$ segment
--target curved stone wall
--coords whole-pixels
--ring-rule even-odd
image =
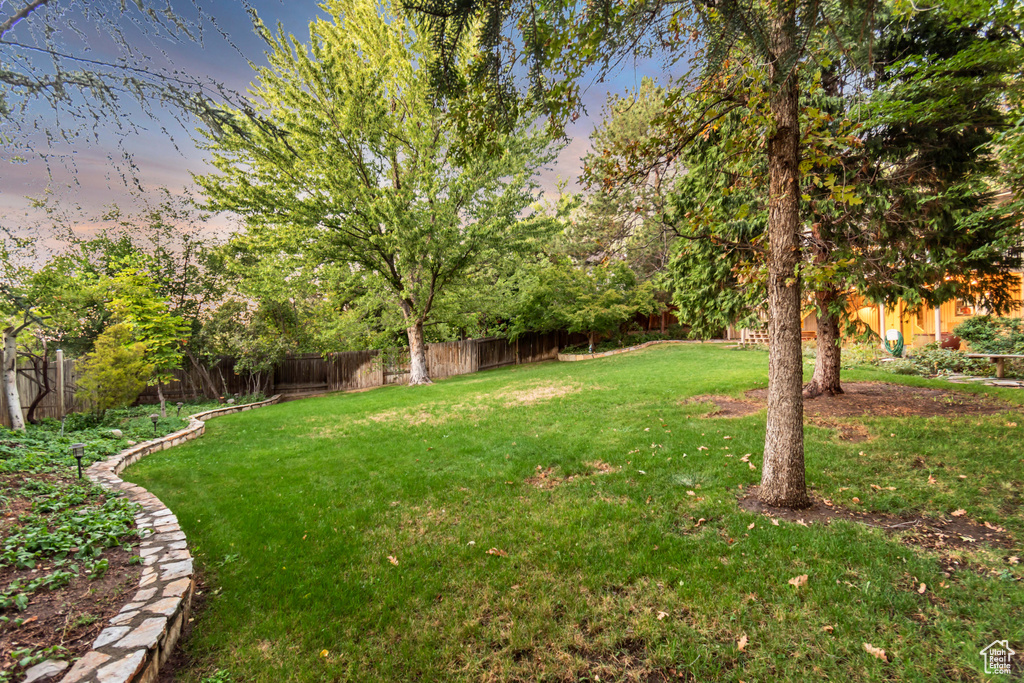
[[[158,498],[143,488],[124,481],[118,476],[124,469],[149,454],[179,445],[204,434],[206,420],[223,415],[249,410],[278,403],[280,395],[258,403],[219,408],[190,416],[190,423],[186,428],[158,439],[138,444],[89,467],[87,473],[90,480],[140,505],[142,509],[136,517],[137,527],[144,532],[139,552],[143,560],[143,569],[137,592],[98,636],[91,650],[64,675],[60,683],[128,683],[157,681],[160,666],[166,662],[188,619],[194,590],[193,562],[187,546],[187,540],[174,515]]]

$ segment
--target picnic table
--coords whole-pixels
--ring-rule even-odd
[[[996,365],[996,378],[1004,378],[1004,360],[1008,358],[1012,359],[1017,358],[1024,358],[1024,355],[1018,354],[970,353],[965,356],[971,358],[986,358],[995,363]]]

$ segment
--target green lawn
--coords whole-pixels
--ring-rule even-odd
[[[944,578],[938,556],[858,523],[805,527],[743,512],[735,505],[739,487],[758,483],[763,445],[764,413],[737,419],[701,419],[707,408],[685,402],[690,395],[741,393],[766,384],[766,353],[691,345],[665,346],[594,361],[514,367],[445,380],[428,387],[399,387],[299,401],[210,421],[204,438],[143,460],[124,475],[154,492],[177,513],[209,582],[209,600],[186,647],[196,664],[182,675],[190,681],[213,675],[244,681],[383,680],[387,681],[976,680],[982,677],[979,651],[997,637],[1024,648],[1024,601],[1020,566],[1009,566],[1005,549],[957,553],[973,568]],[[877,438],[856,445],[840,441],[833,430],[807,428],[807,477],[815,490],[838,503],[859,509],[943,515],[962,507],[972,519],[1000,524],[1017,539],[1024,537],[1024,428],[1011,428],[1006,415],[962,419],[872,418],[863,421]],[[856,370],[845,379],[929,382]],[[550,467],[546,480],[581,475],[546,489],[526,482]],[[888,664],[864,652],[864,642],[887,651]],[[971,387],[1022,402],[1018,392]],[[809,583],[797,589],[786,581],[805,573]],[[915,455],[925,455],[925,468],[911,467]],[[750,452],[756,471],[736,457]],[[598,461],[617,469],[595,474]]]

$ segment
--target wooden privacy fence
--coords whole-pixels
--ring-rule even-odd
[[[204,397],[210,398],[247,393],[256,385],[266,395],[296,396],[315,393],[373,388],[389,384],[406,384],[409,376],[409,357],[407,348],[382,352],[374,350],[331,353],[324,357],[316,353],[285,357],[274,369],[273,373],[253,380],[234,373],[235,359],[220,357],[209,367],[201,367],[186,358],[184,367],[174,372],[176,381],[163,387],[164,396],[169,402]],[[507,365],[529,363],[556,359],[559,347],[559,333],[525,335],[513,342],[497,337],[431,344],[426,345],[427,372],[435,379],[471,373]],[[68,413],[89,410],[90,406],[75,398],[77,377],[74,360],[63,360],[64,391],[57,390],[60,379],[56,363],[52,363],[49,371],[51,394],[44,398],[36,410],[35,416],[59,418]],[[37,384],[19,372],[19,391],[25,413],[38,392]],[[139,399],[138,403],[154,403],[158,401],[156,387],[148,387]],[[0,425],[10,427],[6,403],[0,391]],[[64,398],[62,411],[60,397],[62,392]]]

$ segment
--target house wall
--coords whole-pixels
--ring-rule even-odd
[[[901,331],[907,346],[918,346],[935,341],[935,322],[934,309],[929,307],[914,311],[902,302],[897,306],[886,309],[884,327],[881,331],[879,307],[858,297],[853,297],[849,317],[858,320],[872,330],[875,334],[882,335],[884,330],[897,329]],[[949,335],[956,326],[968,319],[980,313],[975,310],[958,309],[955,301],[948,301],[940,306],[940,334]],[[1024,316],[1024,277],[1019,273],[1015,275],[1019,283],[1017,300],[1022,306],[1008,315]],[[803,332],[817,332],[816,316],[812,313],[804,318],[802,328]]]

